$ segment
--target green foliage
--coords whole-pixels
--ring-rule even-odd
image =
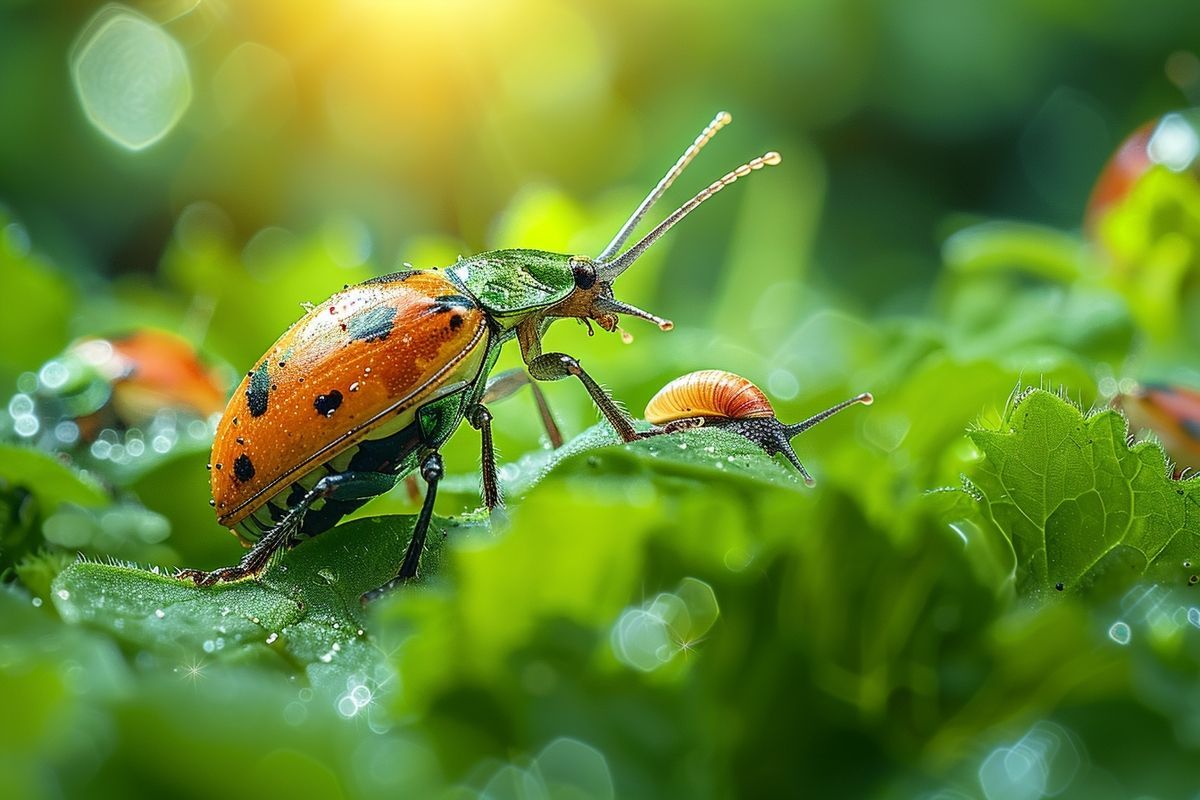
[[[0,208],[0,296],[11,299],[0,318],[0,337],[6,345],[0,349],[0,375],[9,387],[22,369],[31,368],[60,351],[68,342],[68,323],[72,307],[76,300],[71,286],[50,264],[31,252],[28,232]],[[36,298],[36,302],[22,302],[20,298]]]
[[[375,652],[365,638],[359,596],[392,578],[409,539],[413,518],[378,517],[346,524],[337,537],[322,537],[296,549],[284,562],[278,562],[257,581],[221,585],[204,590],[190,583],[133,567],[92,563],[76,563],[62,572],[53,585],[54,603],[66,621],[91,623],[140,648],[165,651],[172,654],[205,652],[217,659],[239,663],[288,664],[292,669],[306,670],[314,686],[339,682],[324,675],[332,671],[343,683],[346,675],[373,670]],[[442,536],[434,536],[423,563],[426,572],[436,571],[443,536],[462,533],[470,528],[441,520]]]
[[[1016,553],[1018,594],[1045,597],[1064,591],[1081,594],[1112,594],[1122,592],[1136,581],[1147,580],[1166,585],[1184,585],[1200,571],[1200,479],[1173,481],[1160,446],[1146,441],[1128,448],[1128,423],[1117,411],[1105,410],[1086,416],[1076,407],[1048,392],[1035,390],[1018,397],[1009,408],[999,430],[977,429],[970,436],[985,457],[971,477],[970,489],[980,495],[983,523],[1001,531]]]
[[[177,567],[217,568],[243,554],[209,509],[206,427],[169,424],[177,442],[119,461],[13,424],[23,406],[0,406],[0,794],[6,797],[277,796],[486,798],[809,797],[1189,797],[1200,740],[1197,480],[1173,481],[1155,444],[1125,445],[1125,420],[1102,407],[1133,379],[1199,380],[1198,186],[1190,172],[1152,171],[1096,229],[1079,230],[1083,200],[1115,134],[1176,103],[1187,53],[1165,58],[1164,44],[1197,33],[1190,0],[1165,0],[1131,26],[1128,9],[1044,5],[775,3],[761,9],[619,2],[587,8],[519,0],[503,4],[229,4],[229,9],[146,8],[115,49],[83,15],[23,12],[0,24],[1,165],[0,258],[0,379],[6,393],[36,394],[43,366],[75,338],[151,325],[178,332],[235,380],[303,311],[347,284],[412,265],[433,268],[496,247],[597,254],[701,121],[727,101],[739,122],[707,147],[641,229],[747,156],[778,148],[784,164],[721,193],[620,277],[617,296],[676,321],[670,335],[630,320],[631,347],[564,321],[548,330],[544,349],[571,353],[635,415],[664,382],[696,368],[734,369],[764,388],[787,423],[868,389],[878,402],[840,415],[793,442],[819,486],[803,488],[789,465],[724,430],[703,429],[621,445],[574,380],[544,386],[568,444],[551,452],[528,393],[492,407],[506,507],[488,518],[479,507],[479,436],[466,425],[445,447],[447,469],[420,578],[364,608],[358,598],[393,576],[411,534],[416,504],[402,487],[362,507],[352,519],[274,559],[260,579],[202,589],[171,577]],[[130,79],[146,64],[168,67],[140,86]],[[100,23],[132,19],[120,8],[97,15]],[[510,345],[497,369],[522,363]],[[997,212],[1042,223],[988,219]]]
[[[1177,173],[1160,166],[1152,170],[1130,190],[1129,194],[1101,223],[1100,235],[1113,254],[1109,281],[1129,297],[1131,308],[1148,333],[1161,343],[1168,344],[1181,328],[1193,337],[1200,329],[1192,317],[1199,302],[1195,288],[1200,265],[1196,250],[1200,242],[1200,189],[1190,173]]]

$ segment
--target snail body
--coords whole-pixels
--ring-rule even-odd
[[[782,454],[791,462],[809,486],[815,483],[792,449],[790,440],[820,422],[854,404],[870,405],[873,401],[871,393],[863,393],[844,401],[801,422],[789,425],[779,421],[769,400],[763,392],[749,380],[732,372],[720,370],[703,370],[684,375],[669,382],[648,403],[644,415],[646,420],[660,427],[660,433],[671,433],[696,427],[719,427],[735,432],[757,445],[770,455]]]

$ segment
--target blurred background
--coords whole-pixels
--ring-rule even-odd
[[[1107,655],[1072,662],[1066,647],[1096,648],[1094,607],[1034,615],[972,569],[921,505],[925,490],[953,484],[980,456],[961,434],[976,421],[996,419],[1017,382],[1057,387],[1088,408],[1148,378],[1200,386],[1199,202],[1189,158],[1114,222],[1084,221],[1090,195],[1108,159],[1138,127],[1200,102],[1200,18],[1193,0],[1010,2],[794,0],[745,4],[435,0],[158,0],[118,5],[0,0],[0,385],[10,400],[1,430],[16,443],[0,462],[13,627],[0,633],[0,667],[25,682],[7,778],[19,795],[70,795],[69,760],[115,797],[136,784],[199,797],[222,760],[277,777],[235,790],[269,795],[294,781],[356,796],[398,789],[505,797],[676,796],[1181,797],[1194,790],[1195,725],[1171,711],[1162,663]],[[510,611],[531,621],[478,652],[457,624],[503,616],[475,568],[451,567],[437,596],[397,601],[372,619],[374,635],[410,636],[435,665],[380,651],[403,687],[381,732],[330,704],[295,712],[304,663],[267,673],[233,659],[234,677],[180,681],[181,656],[103,625],[64,625],[51,609],[50,580],[76,552],[176,566],[218,567],[241,552],[210,516],[204,460],[220,399],[290,323],[341,286],[404,267],[433,267],[485,249],[520,246],[595,255],[714,112],[734,117],[649,217],[652,223],[736,164],[773,149],[784,162],[729,189],[679,226],[617,284],[618,296],[676,321],[669,335],[631,320],[632,345],[561,322],[547,344],[575,355],[636,414],[665,380],[696,368],[734,368],[763,387],[788,422],[865,388],[877,393],[877,407],[814,432],[799,448],[823,486],[805,499],[729,489],[694,507],[651,478],[666,517],[630,488],[605,515],[568,475],[516,508],[505,552],[487,554],[496,571],[537,556],[544,531],[582,507],[595,516],[568,534],[596,544],[558,554],[573,566],[621,525],[637,531],[636,559],[590,600],[545,594]],[[674,586],[678,595],[719,600],[722,616],[693,665],[652,674],[607,651],[610,626]],[[103,368],[130,330],[163,330],[197,354],[171,416],[95,417],[112,392]],[[520,396],[497,409],[499,450],[509,463],[544,446],[531,399]],[[462,430],[448,448],[451,481],[438,512],[457,515],[475,508],[476,434]],[[585,395],[567,383],[546,388],[568,437],[596,422]],[[1010,648],[1055,654],[1104,685],[1039,684],[1053,667]],[[682,518],[732,525],[710,545],[676,543]],[[23,454],[33,446],[92,477],[85,491]],[[260,708],[265,732],[250,736],[206,709]],[[412,512],[400,490],[362,512]],[[440,663],[478,660],[492,666],[434,677]],[[908,598],[903,622],[879,631],[896,595]],[[1147,289],[1147,252],[1172,276]],[[142,747],[177,766],[177,773],[139,763]],[[1192,698],[1195,661],[1171,674]],[[1112,732],[1114,718],[1139,735],[1136,747]],[[63,738],[74,719],[89,719],[87,734]],[[316,724],[338,726],[328,749]]]

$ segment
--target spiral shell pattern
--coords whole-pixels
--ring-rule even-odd
[[[775,417],[774,410],[764,393],[748,380],[731,372],[719,370],[704,370],[687,374],[673,380],[661,389],[648,403],[644,416],[650,423],[661,424],[691,417],[711,417],[741,419]]]

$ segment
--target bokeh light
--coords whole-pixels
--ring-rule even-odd
[[[117,5],[109,5],[99,11],[85,27],[71,55],[71,75],[83,110],[96,129],[116,143],[131,150],[141,150],[160,140],[172,130],[192,102],[192,86],[188,64],[181,46],[161,27],[130,9]]]

